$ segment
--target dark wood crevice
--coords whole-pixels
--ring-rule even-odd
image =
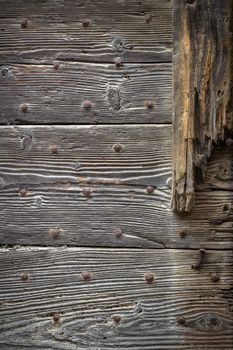
[[[232,58],[233,47],[232,34],[233,2],[226,0],[220,1],[216,0],[210,1],[197,0],[190,2],[176,0],[174,6],[174,81],[173,85],[174,103],[173,138],[173,195],[172,206],[175,212],[188,212],[192,209],[197,178],[204,180],[208,160],[216,144],[231,142],[233,127],[233,109],[232,98],[233,90],[232,83],[233,79]]]

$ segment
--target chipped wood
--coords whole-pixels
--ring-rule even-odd
[[[226,0],[221,1],[215,0],[210,2],[205,0],[185,1],[176,0],[174,4],[174,82],[173,90],[174,100],[173,143],[173,194],[172,205],[174,210],[178,212],[189,212],[193,206],[196,181],[197,176],[204,178],[208,159],[212,152],[214,144],[220,141],[225,141],[232,133],[233,128],[232,105],[232,27],[233,2]]]

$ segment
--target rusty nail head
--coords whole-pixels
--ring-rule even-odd
[[[178,232],[181,238],[185,238],[186,236],[186,232],[183,230],[179,230]]]
[[[27,193],[27,187],[22,187],[19,189],[19,193],[21,197],[25,197]]]
[[[122,151],[123,150],[123,146],[120,144],[117,144],[113,145],[113,150],[118,153]]]
[[[185,325],[186,321],[184,317],[182,316],[177,316],[176,319],[179,324],[184,325]]]
[[[220,275],[217,273],[211,273],[210,277],[213,282],[218,282],[220,279]]]
[[[153,282],[155,278],[154,274],[150,272],[146,272],[148,273],[145,273],[144,277],[145,281],[149,284],[153,283]]]
[[[154,187],[150,185],[148,187],[147,185],[146,192],[149,194],[153,194],[154,190]]]
[[[28,105],[24,103],[24,104],[21,105],[20,108],[23,113],[27,113],[29,108],[28,109]]]
[[[120,228],[115,228],[114,231],[114,235],[118,238],[120,238],[122,236],[123,232],[124,231]]]
[[[115,324],[119,324],[121,320],[121,316],[116,314],[111,316],[112,320]]]
[[[21,275],[21,279],[24,283],[25,282],[29,280],[29,277],[27,273],[25,272],[24,271]]]
[[[92,102],[89,100],[85,100],[85,102],[84,100],[82,104],[83,108],[88,109],[90,109],[92,106]]]
[[[90,197],[92,193],[91,189],[89,188],[84,188],[82,191],[83,195],[87,197]]]
[[[59,322],[60,318],[60,317],[59,313],[54,313],[53,316],[53,321],[55,322]]]
[[[58,145],[54,144],[49,146],[50,151],[54,154],[57,154],[58,152]]]
[[[57,62],[54,62],[53,64],[53,68],[56,70],[58,70],[60,66],[61,65]]]
[[[118,68],[122,66],[122,61],[121,57],[116,57],[114,60],[115,66],[118,67]]]
[[[147,14],[145,17],[145,21],[148,25],[150,23],[152,19],[152,15],[151,14]]]
[[[91,273],[86,271],[84,272],[82,272],[81,275],[81,279],[87,281],[91,279]]]
[[[152,109],[154,105],[153,103],[154,102],[150,100],[146,100],[145,103],[146,108],[148,109]]]
[[[84,19],[82,22],[83,27],[88,27],[90,23],[91,22],[87,19]]]
[[[24,19],[21,23],[21,28],[25,29],[28,28],[29,24],[28,20],[26,19]]]
[[[54,238],[58,238],[60,234],[60,229],[58,228],[53,228],[49,229],[49,234]]]

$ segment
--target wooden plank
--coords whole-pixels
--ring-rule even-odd
[[[233,129],[232,96],[233,66],[232,62],[233,52],[232,36],[233,2],[226,0],[219,1],[197,0],[193,1],[175,0],[174,5],[174,66],[174,84],[173,89],[174,100],[173,145],[174,152],[173,179],[173,209],[178,212],[189,212],[193,206],[196,180],[196,173],[204,178],[208,160],[213,149],[214,142],[225,141],[229,134],[231,135]]]
[[[207,251],[201,270],[192,270],[190,266],[199,259],[199,252],[190,250],[128,250],[60,248],[36,248],[1,249],[0,254],[1,263],[0,268],[1,282],[0,286],[1,302],[0,325],[0,342],[4,349],[11,348],[61,349],[65,350],[76,349],[131,349],[135,350],[148,349],[191,349],[195,348],[200,349],[232,349],[233,342],[232,287],[232,252]],[[217,274],[221,279],[217,282],[213,282],[212,274]],[[91,279],[83,280],[83,271]],[[147,283],[145,277],[149,281],[147,276],[152,276],[151,283]]]
[[[197,194],[196,205],[191,215],[182,218],[173,214],[170,208],[170,191],[156,189],[153,194],[149,195],[144,187],[140,188],[136,186],[115,186],[110,184],[105,186],[66,183],[68,182],[46,185],[42,184],[34,185],[29,183],[26,195],[23,197],[18,194],[19,186],[12,185],[1,191],[0,196],[0,211],[1,215],[0,230],[0,244],[51,245],[92,246],[101,247],[123,247],[156,248],[168,247],[229,249],[233,249],[233,210],[232,206],[233,194],[219,191],[209,192],[201,192]],[[87,188],[92,191],[90,197],[86,197],[82,191]]]
[[[2,127],[0,142],[1,189],[0,196],[0,212],[1,216],[0,231],[0,244],[24,244],[97,246],[158,248],[165,247],[216,248],[221,249],[233,247],[232,229],[232,192],[220,191],[201,192],[197,195],[196,206],[191,216],[179,217],[170,211],[170,192],[168,188],[171,174],[171,147],[170,126],[134,125],[126,126],[90,126]],[[114,152],[114,145],[122,145],[122,152]]]
[[[0,82],[0,123],[29,124],[94,124],[99,123],[103,124],[142,123],[171,123],[172,109],[172,69],[171,64],[125,64],[119,69],[112,64],[61,63],[59,67],[51,65],[5,65],[1,67]],[[83,101],[91,101],[91,107],[86,109]],[[147,101],[154,103],[152,108],[147,108]]]
[[[85,183],[108,184],[139,184],[145,186],[149,185],[158,186],[165,185],[167,179],[171,173],[171,127],[166,125],[142,125],[109,126],[46,126],[2,127],[0,142],[0,159],[2,170],[2,183],[3,187],[13,184],[53,184],[59,182]]]
[[[24,62],[38,62],[51,63],[54,59],[96,62],[112,62],[115,56],[121,56],[125,62],[170,62],[172,57],[172,15],[171,0],[126,0],[120,1],[116,0],[108,2],[104,0],[93,1],[77,0],[56,1],[52,0],[42,1],[33,0],[29,2],[24,0],[1,0],[0,35],[1,51],[0,49],[1,62],[15,63]]]

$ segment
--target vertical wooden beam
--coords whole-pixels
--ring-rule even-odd
[[[190,212],[194,201],[195,185],[198,178],[203,179],[206,169],[208,159],[216,142],[226,141],[227,138],[232,137],[233,125],[233,112],[232,92],[233,88],[232,61],[232,38],[233,0],[174,0],[174,7],[173,16],[174,20],[173,93],[174,112],[173,117],[173,193],[172,206],[174,211],[181,212]]]

